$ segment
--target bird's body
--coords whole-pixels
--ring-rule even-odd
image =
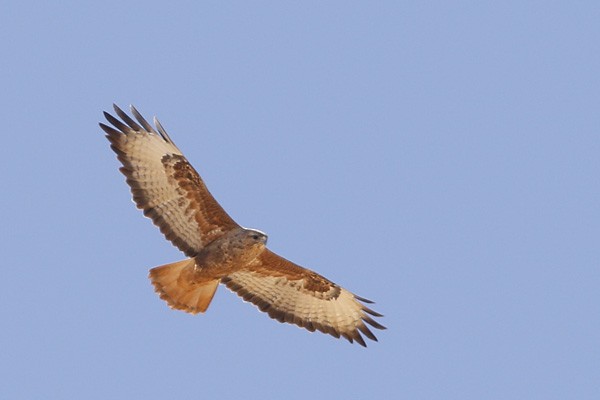
[[[205,246],[194,258],[198,270],[205,273],[209,276],[220,279],[239,269],[239,266],[243,266],[247,265],[255,259],[264,251],[267,238],[265,234],[255,230],[242,228],[240,227],[229,232]]]
[[[165,236],[189,258],[151,269],[149,276],[158,294],[172,308],[195,314],[206,311],[219,284],[223,283],[230,289],[278,321],[292,323],[312,331],[316,330],[366,345],[360,333],[376,341],[372,332],[366,327],[365,322],[378,329],[386,329],[369,316],[382,316],[362,304],[371,302],[356,296],[313,271],[295,264],[266,249],[267,235],[260,231],[241,227],[227,214],[211,195],[200,176],[175,145],[159,122],[155,119],[156,130],[131,106],[136,122],[115,105],[115,111],[124,123],[105,112],[106,119],[115,127],[100,124],[123,166],[121,170],[131,188],[134,202],[160,229]]]

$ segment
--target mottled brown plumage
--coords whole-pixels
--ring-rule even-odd
[[[160,123],[155,118],[156,131],[131,105],[131,111],[137,122],[115,105],[115,111],[122,121],[105,112],[106,119],[113,127],[100,123],[122,165],[120,169],[131,189],[134,202],[159,228],[164,235],[189,258],[181,261],[153,268],[149,276],[158,294],[172,308],[195,314],[206,311],[219,284],[223,284],[276,320],[294,324],[312,331],[316,330],[366,346],[361,334],[372,340],[377,340],[366,324],[378,329],[386,329],[372,318],[383,316],[363,305],[371,302],[355,295],[318,274],[284,259],[266,248],[267,236],[259,231],[241,227],[228,215],[212,196],[201,178],[170,138]]]

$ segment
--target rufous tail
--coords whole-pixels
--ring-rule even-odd
[[[198,278],[198,274],[194,274],[195,266],[194,258],[181,261],[157,267],[150,270],[149,277],[161,299],[165,300],[171,308],[194,314],[205,312],[209,305],[215,293],[220,281],[219,279],[203,280]]]

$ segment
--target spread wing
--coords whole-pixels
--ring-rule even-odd
[[[188,256],[192,257],[206,244],[230,230],[238,226],[216,201],[210,193],[199,175],[170,138],[156,118],[154,120],[158,133],[131,105],[131,111],[137,121],[136,122],[114,104],[114,110],[123,122],[105,112],[104,115],[113,127],[100,123],[100,127],[106,132],[112,148],[123,165],[119,170],[125,175],[137,207],[158,226],[167,239]]]
[[[292,323],[311,331],[318,330],[338,338],[342,336],[351,342],[355,341],[366,347],[362,334],[368,338],[377,341],[375,336],[364,323],[378,329],[386,328],[371,318],[383,316],[361,303],[373,303],[353,294],[316,273],[295,264],[266,249],[253,263],[223,278],[221,282],[245,300],[251,302],[272,318],[282,322]]]

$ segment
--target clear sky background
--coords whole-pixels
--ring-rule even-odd
[[[3,279],[0,295],[0,397],[4,399],[216,399],[367,399],[600,399],[600,7],[598,2],[479,1],[349,2],[143,2],[12,2],[0,5],[2,151],[1,242]],[[271,249],[374,301],[387,327],[367,349],[274,321],[221,286],[206,315],[193,316],[169,309],[154,292],[146,276],[149,268],[184,258],[133,205],[116,159],[97,124],[114,102],[124,107],[132,103],[149,119],[156,114],[224,207],[242,225],[267,231]]]

